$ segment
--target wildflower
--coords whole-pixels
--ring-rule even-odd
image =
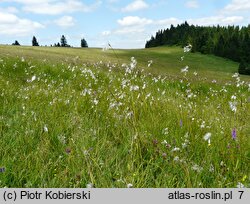
[[[68,154],[72,153],[71,152],[71,149],[70,148],[66,148],[65,152]]]
[[[182,56],[181,59],[182,62],[184,60],[184,56]]]
[[[240,74],[236,73],[231,77],[234,78],[238,78],[240,76],[238,75]]]
[[[6,171],[5,167],[0,167],[0,173],[4,173]]]
[[[236,128],[233,128],[232,133],[232,139],[234,139],[235,140],[237,135],[236,134]]]
[[[212,134],[210,133],[206,133],[204,137],[203,137],[205,141],[211,140],[210,139]]]
[[[45,131],[43,132],[48,132],[48,129],[46,125],[45,125],[43,129]]]
[[[32,76],[31,82],[33,82],[36,78],[36,76]]]
[[[196,164],[192,167],[192,170],[199,172],[198,173],[202,171],[203,169],[203,168]]]
[[[234,95],[231,97],[232,100],[236,100],[237,97]]]
[[[178,156],[176,156],[173,160],[177,162],[180,160]]]
[[[165,140],[160,144],[167,145],[169,143]]]
[[[158,140],[154,139],[156,140],[153,140],[153,145],[156,146],[158,145]]]
[[[90,183],[86,185],[86,188],[93,188],[95,186],[91,183]]]
[[[130,87],[130,91],[138,91],[139,90],[139,86],[135,85],[137,86],[132,86]]]
[[[183,125],[183,121],[181,119],[180,121],[180,127],[184,126]]]
[[[184,47],[184,52],[187,53],[185,52],[190,52],[192,48],[192,45],[190,44]]]
[[[245,186],[240,182],[238,182],[237,187],[238,188],[245,188]]]
[[[235,102],[229,102],[230,108],[235,114],[237,110],[236,104],[237,106],[237,103]]]
[[[211,163],[209,170],[210,172],[214,172],[214,167]]]
[[[149,60],[151,61],[148,61],[148,67],[152,67],[151,66],[153,62],[153,60]]]
[[[169,133],[169,132],[168,128],[166,128],[162,130],[162,132],[164,135],[168,135]]]
[[[127,183],[127,188],[132,188],[133,186],[133,184],[129,183],[128,185]]]
[[[181,70],[182,73],[186,74],[188,72],[189,66],[187,66],[182,69]]]
[[[171,151],[174,152],[180,151],[180,148],[176,147]]]
[[[167,156],[166,152],[165,154],[164,152],[162,155],[163,158],[166,158]]]

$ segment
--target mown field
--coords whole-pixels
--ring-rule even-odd
[[[193,53],[184,53],[182,48],[174,47],[165,47],[143,50],[113,50],[65,48],[0,46],[0,187],[88,187],[107,188],[118,187],[151,188],[212,187],[250,187],[250,174],[249,170],[250,156],[250,77],[237,75],[238,64],[221,58]]]

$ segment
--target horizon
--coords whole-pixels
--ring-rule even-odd
[[[159,30],[169,28],[171,24],[176,26],[187,21],[190,25],[207,26],[227,26],[231,25],[238,26],[248,26],[250,21],[250,0],[221,0],[223,1],[210,0],[205,2],[200,0],[184,0],[176,1],[160,0],[154,1],[134,0],[127,0],[123,1],[119,0],[84,0],[65,0],[61,1],[55,0],[0,0],[0,45],[12,44],[16,39],[21,45],[30,46],[32,38],[34,35],[41,46],[49,46],[60,41],[61,36],[65,35],[69,45],[76,47],[80,47],[80,42],[81,38],[85,38],[90,48],[100,48],[107,47],[109,42],[114,49],[140,49],[145,47],[145,43]]]

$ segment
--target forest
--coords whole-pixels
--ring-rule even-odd
[[[152,36],[150,40],[146,42],[145,48],[148,48],[166,45],[171,46],[176,45],[185,47],[185,45],[190,44],[192,45],[192,52],[199,52],[203,54],[212,54],[217,56],[226,58],[240,63],[239,66],[239,74],[245,74],[250,75],[250,25],[241,27],[239,26],[200,26],[190,25],[186,22],[176,26],[171,25],[171,27],[163,30],[158,31],[155,36]]]

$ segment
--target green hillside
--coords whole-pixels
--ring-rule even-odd
[[[183,187],[208,188],[223,187],[227,188],[242,187],[250,187],[250,124],[250,88],[249,77],[235,74],[238,64],[218,57],[189,53],[184,54],[182,49],[175,47],[163,47],[144,50],[113,50],[65,48],[0,46],[0,187],[56,188],[54,187],[77,188],[93,187],[102,188],[124,188],[128,187],[141,188],[179,188]]]
[[[43,47],[30,47],[8,46],[0,46],[0,56],[23,56],[29,59],[40,61],[45,59],[55,63],[59,63],[63,62],[70,63],[93,63],[101,61],[105,63],[111,62],[120,64],[129,62],[131,57],[135,57],[138,62],[139,67],[147,68],[148,61],[153,60],[152,68],[146,70],[156,74],[161,74],[178,75],[181,69],[187,65],[189,66],[191,72],[197,72],[203,76],[210,78],[223,79],[230,79],[232,74],[237,72],[238,68],[238,63],[218,57],[210,55],[204,55],[197,53],[183,53],[183,49],[179,47],[160,47],[148,49],[130,50],[112,50],[102,51],[102,49],[93,49],[65,48]],[[182,56],[184,56],[184,60],[180,61]],[[247,79],[248,77],[243,77]]]

